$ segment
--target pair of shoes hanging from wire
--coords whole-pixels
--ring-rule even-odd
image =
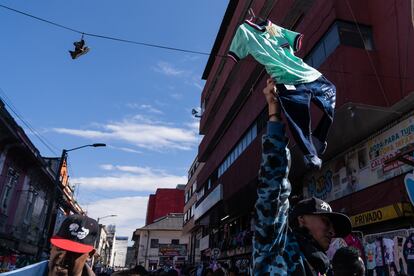
[[[75,47],[74,51],[69,51],[70,55],[71,55],[72,59],[75,59],[89,52],[90,48],[86,46],[85,41],[83,38],[85,36],[82,34],[81,40],[73,43],[73,44]]]

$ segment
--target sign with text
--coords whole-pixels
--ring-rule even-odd
[[[159,255],[162,256],[185,256],[186,254],[186,248],[187,248],[185,244],[159,244]]]
[[[414,115],[413,115],[389,128],[380,134],[359,145],[353,149],[324,164],[322,170],[318,172],[312,172],[306,175],[304,179],[303,193],[305,197],[310,197],[314,196],[327,201],[331,201],[374,185],[396,176],[406,173],[413,168],[399,161],[384,166],[384,161],[394,157],[399,150],[410,144],[414,143]]]
[[[392,219],[402,216],[409,215],[413,214],[405,212],[406,207],[402,203],[398,203],[393,205],[389,205],[381,208],[369,211],[350,217],[351,222],[353,227],[357,227],[361,226],[375,223]]]

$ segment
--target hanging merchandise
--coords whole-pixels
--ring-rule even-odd
[[[236,62],[250,54],[257,61],[264,66],[267,72],[276,84],[281,106],[291,127],[294,137],[298,137],[297,142],[304,155],[305,166],[309,168],[320,168],[322,163],[320,157],[325,151],[327,146],[326,142],[328,131],[333,121],[334,110],[336,98],[336,87],[318,71],[305,63],[301,58],[297,57],[294,52],[300,51],[303,35],[281,27],[268,20],[259,23],[253,20],[260,21],[258,17],[253,17],[251,21],[247,20],[239,26],[232,41],[228,55]],[[310,102],[314,102],[324,111],[322,119],[313,132],[311,132],[311,117],[303,114],[309,114]]]
[[[376,266],[375,270],[377,275],[381,276],[386,275],[387,268],[386,268],[384,260],[383,246],[381,237],[378,237],[375,242],[376,246]]]
[[[384,238],[383,239],[383,246],[384,258],[385,264],[389,265],[390,264],[394,262],[394,242],[392,239]]]
[[[375,269],[376,265],[376,246],[375,242],[371,243],[366,243],[365,248],[364,246],[365,253],[366,265],[367,271],[369,275],[373,275],[373,270]]]
[[[364,252],[364,248],[360,239],[356,234],[352,233],[345,237],[345,241],[347,245],[356,248],[359,252],[361,257],[364,259],[365,254]]]
[[[414,275],[414,233],[411,233],[409,237],[406,240],[404,244],[403,251],[404,258],[406,262],[407,266],[407,274],[410,275]]]
[[[340,238],[334,238],[331,242],[329,247],[326,253],[327,257],[328,255],[329,260],[333,260],[332,259],[337,250],[343,247],[346,247],[347,245],[347,244],[344,239]]]
[[[395,236],[394,239],[394,261],[396,266],[397,272],[401,274],[405,274],[407,271],[407,264],[404,257],[403,252],[403,247],[406,240],[406,237],[400,236]]]

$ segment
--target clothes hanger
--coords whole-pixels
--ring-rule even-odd
[[[260,25],[268,21],[266,20],[268,19],[264,19],[260,17],[256,16],[252,8],[249,8],[248,13],[250,17],[248,20],[249,21],[258,24],[256,25]]]

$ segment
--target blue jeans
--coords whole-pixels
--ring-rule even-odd
[[[280,102],[285,115],[290,127],[290,129],[298,145],[304,154],[317,156],[318,154],[312,141],[312,136],[316,137],[319,141],[323,143],[326,141],[329,129],[333,121],[336,98],[336,86],[333,84],[323,76],[322,76],[312,82],[295,85],[295,89],[289,85],[287,89],[284,84],[277,84]],[[310,105],[311,101],[317,105],[323,112],[323,116],[313,132],[311,130],[311,126]]]

